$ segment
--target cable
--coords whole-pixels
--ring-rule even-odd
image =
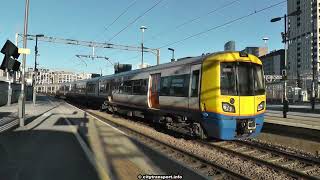
[[[125,27],[117,33],[111,38],[107,41],[109,42],[117,36],[131,25],[136,22],[136,21],[142,17],[147,13],[150,11],[163,1],[164,0],[161,0],[159,1],[146,11],[142,14],[136,18],[136,19],[131,22]],[[131,7],[131,6],[132,5],[128,6]]]
[[[131,7],[136,4],[137,0],[133,0],[135,1],[132,1],[132,3],[124,9],[114,21],[108,25],[104,27],[104,29],[102,33],[101,32],[102,36],[104,32],[108,31],[108,30],[113,24],[117,22],[119,18],[123,16],[126,12],[128,12]],[[100,34],[97,34],[94,39],[97,39],[99,35]],[[99,50],[98,48],[96,51],[96,54]],[[111,60],[107,60],[111,63],[112,63]],[[80,53],[79,51],[78,55]]]
[[[129,9],[135,4],[136,4],[137,0],[135,0],[126,8],[125,9],[113,22],[106,27],[105,26],[105,31],[107,31],[117,20],[127,12],[128,12]]]
[[[192,19],[186,21],[176,26],[175,29],[178,29],[184,26],[201,18],[204,16],[209,15],[217,11],[221,10],[234,4],[235,3],[241,1],[239,0],[235,0],[231,2],[230,2],[219,7],[215,9],[210,11],[205,14]],[[146,42],[155,38],[155,37],[165,33],[166,32],[168,31],[163,31],[159,33],[157,33],[157,34],[153,36],[149,39],[144,42]],[[140,55],[137,55],[135,56],[128,59],[134,59],[138,57]]]
[[[215,12],[223,9],[234,4],[235,3],[241,1],[239,0],[235,0],[231,2],[230,2],[219,7],[215,9],[210,11],[205,14],[192,19],[186,21],[176,26],[175,29],[178,29],[184,26],[201,18],[204,16],[209,15]],[[157,33],[157,34],[153,36],[149,39],[144,42],[146,42],[155,38],[155,37],[165,33],[166,32],[168,31],[163,31],[159,33]],[[134,59],[138,57],[140,55],[137,55],[135,56],[128,59]]]
[[[255,11],[246,15],[232,20],[222,24],[208,29],[204,31],[202,31],[198,33],[194,34],[180,40],[170,43],[167,44],[160,47],[159,48],[159,49],[179,43],[180,43],[189,39],[206,33],[211,31],[225,26],[231,24],[235,22],[246,18],[256,14],[264,11],[279,5],[288,1],[285,0],[269,6]]]
[[[219,7],[209,12],[207,12],[207,13],[192,19],[186,21],[178,25],[173,29],[176,30],[182,27],[199,19],[203,17],[204,16],[206,16],[223,9],[232,5],[235,3],[241,1],[239,0],[235,0],[231,2],[230,2]],[[144,42],[146,42],[155,38],[158,36],[159,36],[169,31],[166,30],[156,34],[149,39]],[[172,32],[171,30],[170,32]]]
[[[111,38],[107,41],[109,42],[119,35],[119,34],[125,30],[131,25],[141,18],[150,11],[163,1],[164,0],[159,0],[159,1],[146,11],[142,14],[140,15],[131,22],[125,27],[118,32]]]

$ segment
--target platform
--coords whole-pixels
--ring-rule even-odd
[[[100,179],[110,179],[125,180],[136,179],[140,175],[169,175],[173,174],[177,175],[181,175],[186,179],[203,179],[203,176],[198,175],[188,169],[183,167],[178,163],[154,151],[124,134],[124,133],[105,123],[94,118],[83,111],[74,107],[62,100],[55,99],[51,97],[42,96],[37,99],[37,105],[35,106],[29,102],[26,106],[26,113],[27,115],[26,126],[3,132],[0,135],[0,179],[13,180],[24,180],[63,179],[67,180],[74,179],[80,180],[85,179],[91,180]],[[0,118],[12,122],[17,121],[17,104],[10,107],[0,107]]]
[[[265,114],[265,122],[267,123],[276,124],[294,127],[310,129],[316,130],[320,130],[320,114],[310,113],[290,112],[287,113],[287,118],[283,118],[283,114],[282,111],[268,110]]]
[[[294,112],[309,113],[313,113],[320,114],[320,103],[318,102],[316,102],[314,111],[311,109],[311,105],[310,103],[294,104],[289,104],[289,112]],[[267,110],[269,110],[282,111],[283,105],[281,104],[267,104]]]

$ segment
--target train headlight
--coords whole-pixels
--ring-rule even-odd
[[[258,105],[257,110],[258,111],[260,111],[264,109],[265,107],[265,101],[263,101]]]
[[[235,107],[232,105],[226,102],[222,102],[222,108],[224,112],[230,112],[235,113]]]

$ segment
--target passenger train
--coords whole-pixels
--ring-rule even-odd
[[[157,127],[166,128],[193,136],[197,136],[201,138],[214,138],[226,140],[230,140],[256,136],[260,133],[263,125],[266,106],[265,84],[262,63],[258,58],[252,55],[241,52],[231,51],[225,51],[194,57],[183,58],[175,61],[146,68],[124,72],[116,74],[99,77],[92,79],[60,84],[56,92],[56,96],[77,100],[90,105],[97,105],[104,111],[124,113],[131,116],[140,116],[152,120]]]

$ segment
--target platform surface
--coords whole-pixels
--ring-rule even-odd
[[[6,180],[15,179],[28,179],[32,180],[55,179],[86,179],[90,180],[99,179],[137,179],[138,174],[162,174],[144,154],[140,152],[136,145],[130,141],[127,137],[110,127],[100,122],[93,121],[92,118],[82,111],[69,105],[63,101],[48,97],[41,96],[38,100],[35,107],[29,102],[26,107],[26,126],[11,130],[1,134],[0,139],[0,177],[5,177]],[[17,113],[14,106],[1,108],[1,113],[7,115],[4,119],[16,121]]]
[[[178,163],[169,159],[126,135],[126,134],[102,121],[96,119],[79,109],[61,100],[52,97],[40,96],[35,106],[29,101],[26,106],[26,119],[25,126],[11,129],[0,133],[0,179],[11,180],[37,180],[50,179],[54,180],[58,179],[67,180],[93,180],[98,179],[135,180],[140,175],[181,175],[186,179],[204,179],[204,177],[196,174],[192,171],[183,167]],[[0,107],[0,119],[7,122],[20,122],[17,118],[17,103],[9,107]]]
[[[288,112],[287,114],[287,118],[283,118],[283,114],[282,111],[268,110],[265,114],[265,122],[267,123],[276,124],[294,127],[310,129],[316,130],[320,130],[320,114],[311,113],[293,112]]]

